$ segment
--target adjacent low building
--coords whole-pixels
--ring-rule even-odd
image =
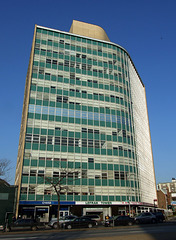
[[[4,224],[7,219],[10,221],[12,220],[12,216],[14,215],[16,211],[16,207],[17,187],[13,185],[11,185],[4,180],[2,179],[0,179],[0,226]]]
[[[159,191],[163,191],[165,193],[166,197],[166,208],[172,208],[174,211],[176,208],[176,179],[174,178],[173,177],[171,182],[166,182],[157,184],[157,190]]]
[[[40,219],[44,221],[57,213],[57,197],[54,191],[48,190],[48,186],[45,181],[45,177],[56,177],[62,174],[62,169],[80,170],[80,175],[71,176],[75,183],[70,185],[70,191],[61,195],[61,214],[67,214],[72,213],[78,215],[89,213],[97,213],[103,216],[108,215],[126,214],[129,209],[129,204],[132,212],[146,211],[153,206],[156,198],[156,189],[152,150],[145,89],[144,85],[128,52],[122,47],[110,41],[105,31],[98,26],[77,21],[73,21],[70,31],[66,32],[36,25],[34,35],[26,80],[17,164],[15,182],[18,186],[18,196],[17,213],[25,216],[40,215]]]

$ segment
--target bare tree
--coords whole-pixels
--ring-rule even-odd
[[[74,191],[69,187],[69,185],[73,185],[73,183],[77,178],[78,180],[79,172],[80,171],[76,171],[65,169],[60,169],[60,173],[57,174],[59,175],[53,175],[53,177],[46,177],[45,175],[45,182],[49,184],[51,189],[52,187],[57,195],[58,201],[57,222],[57,229],[61,228],[60,227],[59,221],[60,211],[60,196],[62,193],[66,193]]]
[[[0,178],[2,178],[6,180],[9,180],[9,178],[8,174],[11,168],[10,165],[11,164],[10,160],[3,158],[5,159],[0,159]]]

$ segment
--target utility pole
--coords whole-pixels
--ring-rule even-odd
[[[130,199],[130,195],[129,197],[129,217],[131,217],[131,212]]]

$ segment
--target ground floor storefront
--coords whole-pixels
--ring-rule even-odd
[[[91,214],[96,214],[100,216],[101,220],[104,220],[106,216],[127,215],[134,216],[142,212],[148,212],[156,210],[152,205],[133,202],[90,202],[60,201],[60,217],[70,215],[74,215],[79,216]],[[37,219],[42,222],[48,223],[51,218],[57,217],[58,201],[20,201],[19,208],[18,216],[22,218],[32,218]]]

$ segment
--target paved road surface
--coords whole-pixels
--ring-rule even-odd
[[[49,231],[31,232],[31,231],[23,233],[17,232],[5,233],[0,235],[0,240],[57,240],[95,240],[176,240],[176,224],[171,225],[167,225],[163,224],[164,225],[144,225],[128,227],[103,228],[99,229],[98,228],[94,229],[74,230],[66,230],[58,232],[56,231]]]

